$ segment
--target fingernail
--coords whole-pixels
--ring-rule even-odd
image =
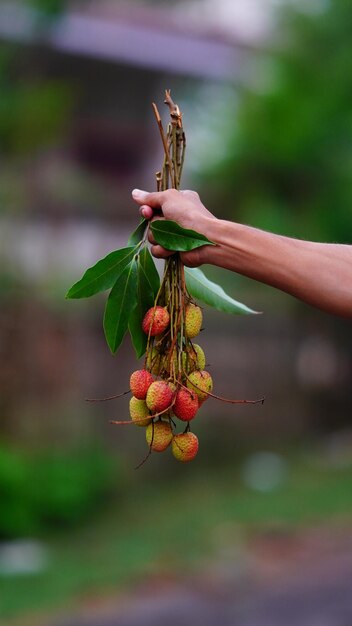
[[[147,193],[148,192],[138,189],[134,189],[132,192],[132,196],[136,199],[140,199],[144,197]]]

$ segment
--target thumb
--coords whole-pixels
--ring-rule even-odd
[[[166,195],[170,192],[169,191],[159,192],[154,192],[150,193],[144,190],[134,189],[132,192],[132,196],[135,201],[140,205],[145,204],[155,209],[162,208],[163,205],[166,199]]]

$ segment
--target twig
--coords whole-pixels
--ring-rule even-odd
[[[129,390],[113,396],[102,398],[86,398],[85,401],[88,402],[102,402],[111,400],[119,398],[129,393],[131,393],[131,390]]]
[[[171,93],[170,89],[166,90],[165,91],[165,98],[164,103],[169,107],[170,115],[172,122],[172,124],[179,127],[180,129],[182,126],[182,115],[179,108],[177,104],[174,103],[171,97]]]
[[[184,371],[185,376],[192,386],[208,396],[218,400],[226,403],[237,404],[244,404],[242,403],[255,404],[259,403],[263,404],[265,400],[265,397],[255,400],[233,400],[224,398],[211,393],[201,388],[194,383]],[[183,387],[189,391],[193,391],[190,389],[184,385],[182,385]]]
[[[152,105],[157,122],[163,145],[166,159],[168,164],[172,181],[172,184],[174,188],[176,187],[176,183],[173,170],[170,156],[165,136],[159,112],[155,103],[152,103]]]

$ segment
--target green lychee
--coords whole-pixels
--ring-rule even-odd
[[[172,452],[175,458],[179,461],[184,462],[188,462],[194,459],[195,456],[197,455],[199,444],[197,436],[191,432],[179,434],[174,436],[172,440]]]
[[[154,380],[154,379],[151,373],[144,369],[140,370],[137,370],[133,372],[130,378],[130,389],[132,393],[137,399],[144,400],[146,397],[148,389]]]
[[[191,339],[197,336],[201,329],[203,317],[202,314],[202,310],[196,305],[191,303],[186,307],[185,318],[185,333],[187,337]]]
[[[129,406],[131,419],[136,423],[136,425],[144,427],[151,423],[151,419],[149,411],[145,401],[132,396],[130,400]]]
[[[197,369],[199,370],[203,370],[205,366],[206,361],[205,354],[202,348],[197,344],[192,344],[187,350],[187,352],[182,352],[182,358],[183,370],[187,373],[192,372]]]
[[[211,376],[207,371],[203,370],[198,370],[200,371],[195,371],[190,374],[187,381],[187,387],[196,393],[199,401],[204,401],[209,397],[208,394],[212,391],[213,387],[213,382]]]
[[[146,440],[149,446],[153,451],[160,452],[165,450],[170,444],[172,440],[173,435],[171,427],[169,422],[163,421],[158,421],[148,425],[146,429]]]
[[[174,405],[172,410],[176,417],[183,421],[188,421],[192,420],[195,416],[198,410],[198,398],[196,394],[192,391],[181,387],[177,392]]]
[[[146,403],[148,407],[153,414],[159,413],[165,410],[171,405],[174,393],[174,390],[170,384],[165,381],[162,380],[158,381],[154,381],[150,386],[147,392]]]
[[[157,376],[161,374],[160,373],[162,368],[162,361],[163,357],[157,349],[157,348],[153,347],[151,351],[151,352],[148,353],[147,357],[147,361],[146,365],[148,369],[153,374]]]
[[[196,369],[204,370],[206,362],[206,359],[205,354],[203,350],[199,344],[193,344],[193,347],[195,351],[197,356],[196,359],[196,365],[197,365]]]
[[[175,374],[179,373],[178,372],[178,358],[177,349],[173,347],[172,354],[169,353],[164,355],[162,363],[164,369],[171,374],[172,371]]]
[[[144,333],[151,336],[155,336],[160,334],[166,330],[169,325],[170,321],[170,317],[166,307],[156,306],[149,309],[146,313],[143,319],[142,326]]]

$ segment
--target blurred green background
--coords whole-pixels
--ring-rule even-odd
[[[78,612],[92,603],[93,608],[127,592],[136,594],[146,581],[179,580],[206,572],[207,580],[251,586],[258,573],[248,555],[257,556],[255,538],[295,537],[325,530],[315,549],[321,554],[339,535],[349,542],[352,515],[351,330],[349,322],[326,315],[268,287],[211,267],[204,271],[221,283],[235,298],[262,312],[262,316],[232,318],[207,309],[201,339],[219,395],[246,398],[267,397],[264,406],[229,407],[209,399],[193,427],[201,442],[196,462],[180,467],[169,453],[154,456],[138,471],[133,470],[146,452],[143,429],[112,427],[108,420],[128,418],[128,398],[101,404],[87,404],[84,398],[110,395],[127,389],[130,372],[137,368],[128,337],[116,357],[109,355],[101,325],[104,297],[85,301],[64,301],[65,292],[87,266],[124,243],[139,217],[129,193],[133,187],[151,189],[163,155],[150,104],[154,100],[162,111],[163,89],[170,88],[183,113],[188,143],[184,187],[197,189],[207,207],[219,217],[236,220],[278,233],[318,241],[352,243],[352,6],[349,0],[235,3],[195,0],[191,2],[31,1],[0,3],[0,503],[0,614],[3,624],[54,624],[57,616]],[[275,563],[276,548],[269,543],[265,564]],[[294,558],[288,550],[282,561],[288,565]]]

